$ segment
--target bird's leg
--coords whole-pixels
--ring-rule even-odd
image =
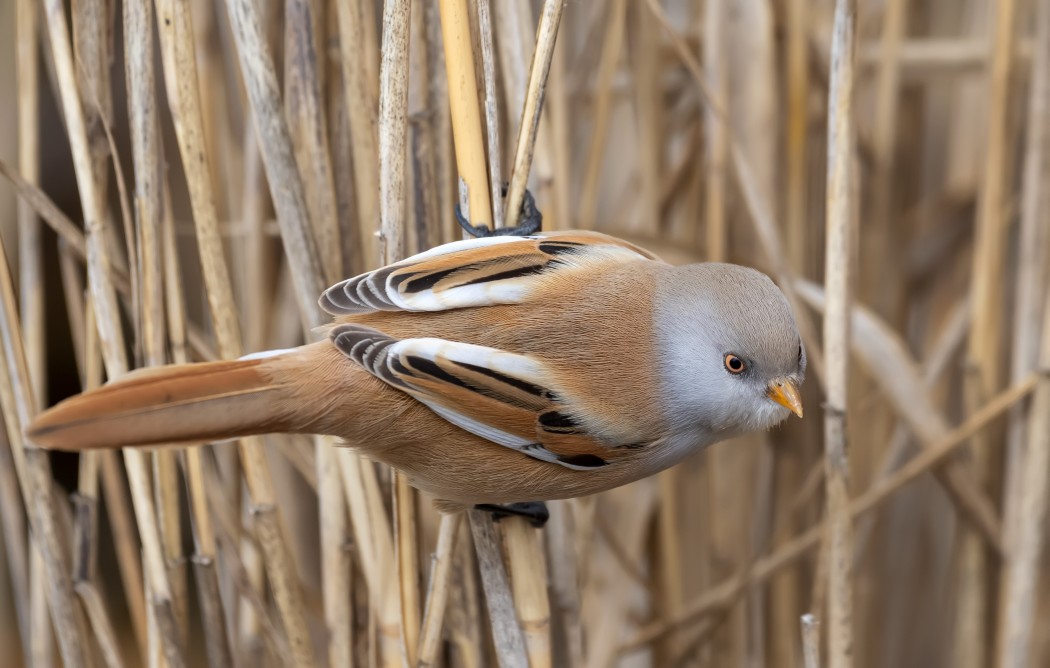
[[[521,208],[520,222],[516,227],[494,229],[484,225],[473,225],[463,214],[458,202],[455,206],[455,217],[460,226],[469,234],[478,238],[498,236],[529,236],[540,231],[542,227],[542,214],[537,208],[532,194],[526,189]],[[507,193],[507,183],[502,188],[504,198]]]
[[[512,516],[522,517],[529,520],[534,527],[541,528],[545,525],[549,518],[549,511],[544,502],[524,502],[501,505],[497,504],[475,504],[475,509],[491,513],[493,520],[498,521],[504,518]]]

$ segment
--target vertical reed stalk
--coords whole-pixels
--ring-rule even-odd
[[[1003,561],[999,598],[995,661],[998,668],[1020,668],[1038,661],[1033,651],[1034,610],[1037,603],[1040,557],[1045,539],[1050,441],[1050,394],[1046,371],[1050,365],[1050,292],[1047,288],[1050,230],[1047,220],[1050,170],[1050,46],[1050,2],[1036,6],[1036,40],[1028,112],[1028,138],[1023,173],[1020,241],[1017,277],[1017,301],[1014,320],[1015,340],[1011,363],[1011,380],[1016,380],[1039,364],[1045,371],[1033,398],[1025,421],[1020,410],[1015,411],[1010,420],[1004,479],[1004,541],[1007,556]]]
[[[850,260],[853,252],[854,204],[855,190],[853,166],[854,142],[853,100],[857,4],[855,0],[836,0],[832,41],[828,128],[827,231],[825,274],[827,301],[824,318],[824,338],[827,373],[825,416],[825,471],[829,552],[828,585],[828,665],[832,668],[847,668],[853,664],[852,579],[852,535],[848,490],[849,464],[846,428],[849,360],[851,282]]]
[[[530,68],[515,151],[512,175],[508,191],[506,217],[508,227],[513,227],[517,225],[532,162],[541,116],[542,106],[565,0],[546,0],[541,13],[536,39],[536,46]]]
[[[1003,210],[1005,203],[1004,192],[1009,163],[1006,145],[1011,66],[1011,48],[1016,4],[1015,0],[1004,0],[995,5],[994,29],[987,91],[989,108],[985,138],[984,174],[978,194],[971,288],[973,319],[966,353],[965,404],[968,412],[975,412],[999,386],[1001,376],[998,363],[1002,334],[1000,324],[1002,320],[1003,268],[1007,220]],[[992,609],[988,579],[990,570],[989,555],[983,541],[971,532],[965,532],[960,536],[955,631],[954,663],[961,668],[976,668],[988,664],[988,647],[991,642],[987,620]],[[998,437],[991,430],[977,434],[971,447],[972,467],[978,480],[986,482],[992,462],[991,444]]]
[[[460,178],[467,191],[468,206],[464,213],[473,225],[492,226],[492,206],[490,200],[484,156],[484,136],[477,88],[473,50],[466,0],[439,0],[441,22],[447,78],[449,86],[448,94],[455,145],[455,156]]]

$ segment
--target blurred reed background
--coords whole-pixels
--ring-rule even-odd
[[[1050,666],[1050,583],[1043,545],[1050,460],[1050,218],[1047,213],[1050,128],[1050,0],[546,0],[223,0],[10,0],[0,4],[0,189],[3,440],[0,449],[0,639],[4,665],[479,666],[1021,666]],[[526,181],[552,229],[593,228],[630,239],[676,262],[729,259],[774,275],[798,309],[811,358],[804,421],[709,449],[663,475],[593,498],[551,504],[552,520],[542,532],[516,520],[441,518],[400,479],[324,439],[274,436],[175,452],[48,456],[21,438],[21,426],[39,408],[136,367],[297,345],[321,319],[313,299],[328,283],[461,235],[452,215],[462,176],[473,223],[512,223]]]

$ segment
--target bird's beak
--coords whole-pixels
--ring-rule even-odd
[[[788,409],[800,418],[803,418],[803,409],[798,382],[790,378],[782,377],[772,380],[767,389],[767,397],[778,404]]]

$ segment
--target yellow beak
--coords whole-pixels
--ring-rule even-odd
[[[770,382],[767,391],[767,396],[773,401],[788,409],[800,418],[803,418],[803,408],[799,389],[795,380],[788,378],[777,378]]]

